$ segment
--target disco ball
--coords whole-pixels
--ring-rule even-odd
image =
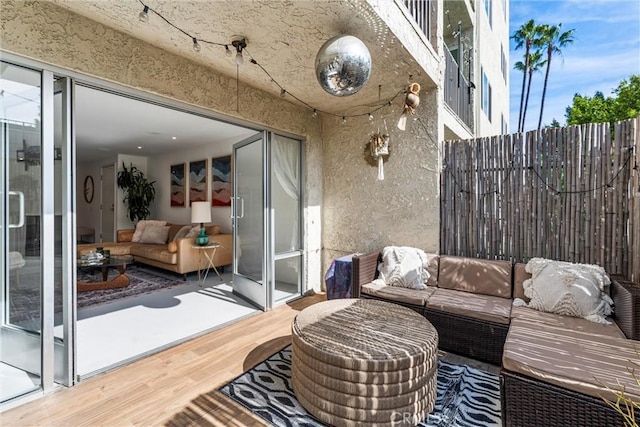
[[[357,93],[368,81],[371,71],[371,56],[365,44],[356,37],[348,35],[339,35],[324,43],[317,54],[315,63],[316,74],[318,81],[324,90],[333,96],[347,96]]]

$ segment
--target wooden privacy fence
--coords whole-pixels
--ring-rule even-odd
[[[444,142],[441,182],[441,221],[440,252],[444,254],[525,262],[534,257],[602,265],[611,275],[620,275],[640,283],[640,117],[613,124],[592,124],[559,128],[459,141]]]

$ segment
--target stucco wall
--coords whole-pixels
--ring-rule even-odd
[[[321,139],[321,118],[313,119],[307,110],[240,83],[239,98],[236,103],[236,80],[216,73],[208,68],[167,52],[47,2],[3,1],[0,17],[0,48],[5,51],[87,75],[177,100],[256,124],[302,136],[306,139],[306,217],[305,230],[307,287],[319,289],[322,275],[320,262],[321,248],[322,175],[323,157]]]
[[[323,241],[325,250],[325,266],[334,257],[354,252],[365,252],[379,250],[388,245],[414,246],[430,252],[437,252],[439,248],[439,208],[438,99],[436,89],[431,89],[421,95],[421,103],[413,120],[409,118],[406,131],[397,130],[396,124],[400,113],[399,105],[386,111],[386,121],[390,136],[390,155],[384,166],[384,181],[377,181],[377,168],[366,161],[364,151],[372,132],[385,129],[380,117],[371,122],[364,118],[353,118],[343,125],[340,118],[331,119],[325,118],[323,127],[325,168],[324,189]]]

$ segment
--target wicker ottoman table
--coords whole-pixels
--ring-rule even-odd
[[[438,336],[434,327],[421,315],[405,307],[377,300],[344,299],[327,301],[310,306],[297,315],[292,324],[292,383],[297,399],[307,411],[323,422],[337,427],[344,426],[391,425],[395,426],[416,425],[432,411],[435,403],[437,380],[437,358]]]

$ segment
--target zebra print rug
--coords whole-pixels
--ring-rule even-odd
[[[464,365],[458,365],[443,361],[438,361],[437,399],[434,411],[418,426],[423,427],[485,427],[501,425],[500,390],[498,376]],[[325,426],[312,416],[298,403],[293,392],[290,375],[291,371],[291,350],[290,345],[221,388],[221,392],[243,405],[255,414],[274,426],[308,427]]]

